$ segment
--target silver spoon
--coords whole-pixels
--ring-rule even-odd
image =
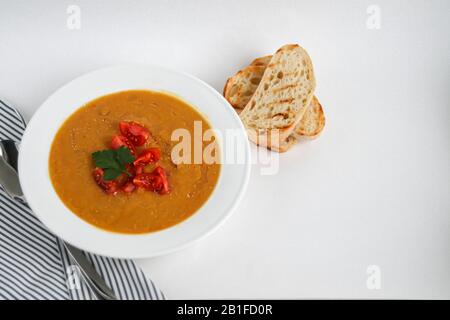
[[[0,184],[9,196],[14,199],[26,203],[19,181],[17,170],[18,149],[16,143],[11,140],[0,140]],[[65,247],[67,250],[71,259],[79,268],[83,279],[87,285],[99,300],[117,300],[117,298],[112,290],[107,285],[102,277],[98,273],[80,250],[63,241]]]

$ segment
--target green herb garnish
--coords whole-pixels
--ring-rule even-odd
[[[104,171],[104,180],[112,180],[117,178],[123,173],[130,175],[126,169],[126,165],[133,162],[135,158],[131,153],[129,149],[123,146],[118,149],[114,150],[105,150],[99,151],[92,153],[92,157],[94,161],[96,167],[102,168]]]

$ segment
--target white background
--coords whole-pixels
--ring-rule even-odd
[[[226,78],[258,56],[269,54],[285,43],[299,43],[308,50],[314,63],[318,85],[316,93],[324,107],[328,123],[318,140],[300,143],[280,158],[279,174],[262,176],[255,164],[245,198],[232,217],[212,236],[188,249],[165,257],[138,261],[140,265],[171,298],[450,298],[450,106],[449,102],[450,66],[450,1],[440,1],[153,1],[0,1],[0,97],[13,102],[28,120],[38,106],[55,90],[78,75],[107,65],[130,62],[159,64],[192,73],[221,91]],[[66,9],[71,3],[81,7],[81,30],[68,30]],[[368,265],[378,265],[381,271],[381,290],[369,290],[366,285]],[[372,30],[366,27],[368,5],[377,5],[381,10],[381,29]]]

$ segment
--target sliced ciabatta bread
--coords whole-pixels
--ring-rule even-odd
[[[325,125],[325,117],[323,109],[321,105],[316,96],[314,96],[307,110],[304,115],[295,129],[295,134],[306,137],[311,139],[317,137],[322,131]]]
[[[267,67],[272,57],[272,55],[265,55],[267,56],[260,57],[253,60],[250,65],[258,66],[262,66]]]
[[[238,113],[244,108],[251,98],[256,90],[260,82],[266,68],[266,66],[257,66],[251,65],[239,71],[233,76],[228,79],[225,85],[223,93],[224,96],[228,101],[236,110]]]
[[[223,94],[224,96],[234,108],[238,114],[243,110],[258,86],[266,67],[270,61],[272,55],[265,56],[255,59],[250,65],[239,71],[233,76],[228,79],[224,88]],[[305,136],[309,138],[313,138],[317,137],[324,127],[325,123],[325,117],[323,109],[317,98],[314,95],[312,102],[305,112],[300,122],[295,129],[295,133],[298,135]]]
[[[320,134],[323,129],[325,125],[325,115],[321,104],[316,96],[313,96],[311,103],[305,112],[305,113],[300,122],[296,127],[294,131],[297,135],[304,136],[310,138],[316,138]],[[253,60],[250,66],[262,66],[267,67],[273,55],[265,55],[267,56],[260,57]],[[258,72],[262,72],[259,69],[258,67]],[[256,75],[260,78],[262,76]],[[239,108],[241,106],[236,106]],[[244,108],[245,106],[241,107]]]
[[[288,139],[303,116],[312,99],[316,84],[312,63],[310,58],[306,51],[298,45],[284,45],[272,57],[255,92],[240,115],[242,121],[247,129],[251,141],[258,144],[280,152],[288,150],[283,146],[289,141]]]

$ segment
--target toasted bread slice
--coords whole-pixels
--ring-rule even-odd
[[[322,106],[315,95],[310,105],[307,109],[299,124],[295,127],[295,132],[297,135],[304,136],[310,138],[314,138],[318,136],[324,128],[325,124],[325,115]],[[262,66],[266,67],[270,61],[273,55],[265,55],[267,56],[260,57],[253,60],[250,66]],[[260,68],[258,68],[257,72],[261,73]],[[242,108],[238,104],[237,108]],[[257,77],[263,77],[258,74]],[[243,109],[246,106],[242,106]],[[241,112],[237,110],[239,114]]]
[[[323,109],[321,105],[316,96],[314,96],[312,101],[310,105],[306,111],[300,122],[295,129],[295,134],[306,137],[312,139],[317,137],[322,131],[325,125],[325,117]]]
[[[228,79],[224,88],[223,95],[235,109],[238,114],[242,111],[254,93],[264,73],[266,67],[273,55],[266,56],[255,59],[250,65],[236,73],[236,74]],[[318,136],[324,127],[325,123],[325,117],[323,109],[315,95],[310,105],[307,109],[299,124],[295,127],[295,133],[298,135],[310,138],[314,138]]]
[[[257,66],[262,66],[267,67],[272,57],[272,55],[265,55],[267,56],[260,57],[253,60],[250,65]]]
[[[235,108],[238,113],[243,110],[253,95],[257,88],[260,82],[266,68],[266,66],[257,66],[251,65],[239,71],[232,77],[228,79],[225,85],[223,94],[230,104]]]
[[[316,84],[312,63],[310,58],[306,51],[298,45],[284,45],[272,57],[255,92],[240,115],[241,119],[246,127],[251,141],[255,143],[277,151],[286,151],[284,145],[289,142],[288,138],[294,131],[312,100]],[[275,131],[277,139],[269,138],[274,136]]]

